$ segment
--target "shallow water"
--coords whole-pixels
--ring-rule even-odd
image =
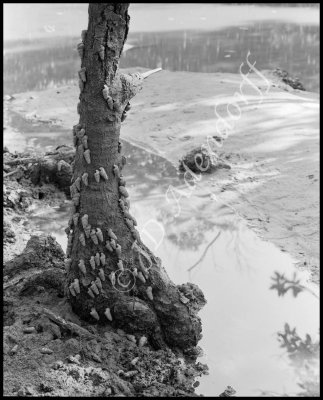
[[[198,13],[195,9],[196,5],[189,5],[183,10],[180,5],[168,8],[157,5],[144,12],[134,4],[133,21],[127,41],[128,49],[123,55],[120,66],[154,68],[159,67],[173,71],[212,72],[230,72],[237,73],[246,56],[247,52],[251,52],[259,70],[279,67],[299,77],[308,91],[319,92],[319,44],[320,38],[318,17],[319,10],[310,10],[306,7],[300,8],[287,7],[283,8],[246,6],[203,5]],[[40,11],[40,17],[32,16],[32,5],[26,6],[26,17],[35,28],[28,28],[22,20],[17,32],[13,32],[10,20],[14,5],[7,5],[5,9],[6,14],[4,36],[4,95],[31,90],[38,90],[70,83],[76,79],[79,61],[76,49],[81,29],[86,29],[86,5],[75,5],[70,9],[65,5],[56,5],[50,14],[42,4]],[[72,10],[78,13],[79,21],[77,27],[73,21],[67,28],[63,23]],[[158,11],[160,15],[159,20],[164,20],[164,27],[155,19]],[[57,26],[53,31],[48,31],[48,26]],[[156,20],[154,25],[149,19]]]
[[[164,159],[124,142],[124,151],[127,158],[127,165],[124,171],[130,195],[132,212],[138,222],[142,239],[161,259],[171,278],[178,284],[190,281],[199,285],[207,298],[207,304],[200,313],[203,324],[203,338],[200,343],[205,355],[199,361],[207,363],[210,369],[209,375],[201,378],[198,393],[209,395],[220,394],[228,384],[234,387],[238,396],[253,396],[271,394],[293,394],[301,392],[300,382],[318,383],[318,353],[304,350],[301,346],[292,352],[280,347],[278,332],[283,332],[286,322],[303,340],[308,333],[315,342],[319,327],[319,301],[314,295],[304,290],[294,298],[290,290],[283,296],[278,296],[277,290],[270,289],[276,271],[291,279],[295,271],[293,259],[272,244],[261,240],[246,225],[228,204],[222,202],[220,193],[214,192],[218,201],[213,201],[209,191],[202,182],[191,193],[181,181],[174,166]],[[65,250],[67,241],[64,229],[68,222],[69,203],[65,202],[55,209],[46,208],[34,210],[30,219],[31,226],[40,231],[53,234]],[[177,204],[167,192],[170,185],[187,193]],[[297,276],[305,286],[316,293],[317,289],[305,282],[309,275],[298,271]]]

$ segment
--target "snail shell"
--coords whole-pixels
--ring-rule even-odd
[[[104,266],[105,266],[106,262],[106,257],[104,253],[101,253],[100,256],[101,265]]]
[[[147,286],[146,292],[148,297],[152,302],[153,300],[152,287],[150,286],[148,288]]]
[[[81,78],[79,78],[78,83],[80,91],[81,93],[84,89],[84,83]]]
[[[94,174],[95,179],[98,184],[100,181],[100,173],[97,169]]]
[[[73,216],[74,227],[75,226],[76,227],[78,223],[79,213],[75,213]]]
[[[78,191],[80,191],[81,187],[81,178],[79,177],[75,180],[74,184]]]
[[[113,272],[112,271],[109,275],[109,280],[110,280],[112,285],[114,286],[115,284],[116,279],[115,277],[115,273]]]
[[[116,243],[114,239],[110,239],[110,243],[112,248],[115,250],[116,248]]]
[[[71,285],[69,287],[70,293],[74,296],[76,296],[76,294],[73,283],[71,283]]]
[[[131,106],[129,102],[128,102],[125,108],[125,111],[129,111],[131,108]]]
[[[91,225],[89,223],[86,227],[85,229],[84,227],[84,231],[86,238],[90,238],[91,229]]]
[[[105,312],[104,313],[104,314],[110,322],[111,321],[113,320],[111,313],[110,308],[106,308]]]
[[[100,175],[102,176],[104,180],[108,181],[108,177],[106,173],[106,172],[103,167],[100,167],[99,170]]]
[[[142,272],[139,271],[137,277],[138,275],[138,279],[143,283],[146,283],[146,280],[143,275]]]
[[[84,230],[88,224],[88,215],[86,214],[85,213],[81,219],[82,224],[83,228]]]
[[[101,290],[102,290],[102,285],[101,281],[99,277],[97,277],[95,281],[96,286]]]
[[[81,112],[81,105],[80,101],[77,105],[77,112],[80,116]]]
[[[96,234],[100,242],[103,242],[104,238],[103,240],[103,234],[100,228],[97,228],[96,230]]]
[[[101,269],[103,268],[99,269],[99,273],[98,274],[101,280],[101,281],[105,281],[105,275],[103,269]]]
[[[107,232],[108,232],[108,236],[112,239],[115,239],[113,240],[117,241],[117,237],[114,233],[110,227]]]
[[[98,252],[97,252],[94,258],[95,260],[96,265],[99,266],[100,266],[100,256]]]
[[[84,147],[84,149],[88,149],[88,137],[86,134],[82,139],[82,143]]]
[[[87,163],[90,164],[91,162],[90,154],[90,150],[88,149],[86,149],[83,154],[84,157]]]
[[[73,202],[75,206],[79,206],[80,200],[80,195],[79,193],[75,193],[72,199]]]
[[[82,30],[81,35],[82,42],[84,42],[86,38],[87,30]]]
[[[88,295],[89,293],[90,297],[95,298],[95,296],[92,291],[91,288],[88,288]]]
[[[138,342],[139,347],[143,347],[147,342],[147,338],[144,336],[142,336],[139,340],[139,344]]]
[[[77,294],[78,293],[79,295],[80,291],[79,279],[78,281],[78,279],[74,279],[73,286]]]
[[[92,229],[90,235],[90,236],[92,240],[95,245],[98,245],[98,239],[97,237],[94,229]]]
[[[94,256],[91,256],[90,260],[90,264],[92,269],[95,270],[96,265]]]
[[[104,98],[106,101],[109,96],[109,89],[107,85],[104,85],[104,88],[102,92]]]
[[[95,308],[92,308],[90,314],[92,317],[98,321],[100,318]]]
[[[125,121],[126,117],[127,119],[127,114],[128,113],[124,112],[121,117],[121,122]]]
[[[90,287],[92,291],[93,292],[97,295],[99,295],[99,291],[97,287],[95,282],[93,281]]]
[[[106,243],[105,247],[106,247],[108,251],[113,252],[113,249],[109,241],[106,241]]]
[[[122,271],[124,270],[123,263],[121,259],[119,259],[117,264],[118,268]]]
[[[118,178],[120,178],[120,174],[119,167],[116,165],[114,165],[113,168],[114,175]]]
[[[78,73],[81,80],[85,83],[86,81],[86,68],[84,67],[80,69]]]
[[[120,245],[118,244],[117,244],[115,249],[118,257],[121,257],[121,254],[122,250]]]
[[[82,177],[82,181],[86,187],[87,185],[88,187],[88,173],[83,173]]]
[[[86,242],[85,237],[83,233],[82,232],[79,236],[79,240],[84,247],[86,244]]]
[[[99,54],[101,61],[104,61],[105,51],[104,52],[104,48],[102,45],[103,49],[99,51]]]
[[[119,185],[119,191],[123,197],[124,196],[125,198],[129,197],[129,195],[125,187],[121,185],[120,187]]]
[[[113,100],[109,95],[106,100],[108,105],[108,107],[112,112],[113,108]]]

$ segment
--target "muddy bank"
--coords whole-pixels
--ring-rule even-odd
[[[196,378],[207,372],[207,366],[196,361],[196,357],[185,360],[180,354],[168,349],[155,351],[147,341],[108,326],[90,325],[80,320],[72,311],[64,296],[65,269],[64,264],[64,251],[52,236],[33,234],[28,223],[28,213],[34,207],[47,204],[53,207],[63,200],[67,200],[59,169],[47,174],[47,167],[56,163],[57,150],[45,156],[5,152],[4,203],[4,247],[5,251],[4,280],[4,394],[8,396],[44,395],[55,396],[137,396],[196,396],[195,389],[198,385]],[[32,181],[35,168],[41,177],[49,176],[49,179],[38,180],[35,185]],[[73,161],[66,156],[66,165]],[[65,147],[63,155],[69,153]],[[29,163],[24,162],[29,157]]]
[[[227,126],[227,136],[221,143],[220,151],[228,155],[226,162],[231,168],[229,174],[204,176],[197,188],[209,188],[210,195],[216,196],[220,201],[235,209],[239,215],[249,221],[249,226],[265,239],[271,241],[292,255],[302,268],[310,270],[314,281],[319,282],[319,231],[318,226],[319,194],[319,117],[319,95],[295,89],[266,72],[268,79],[254,73],[248,76],[249,84],[241,74],[211,74],[162,71],[149,78],[141,92],[132,103],[132,108],[122,128],[122,138],[144,149],[167,159],[177,167],[179,159],[198,147],[219,136],[218,122],[221,118]],[[5,102],[5,110],[8,117],[5,142],[10,148],[21,145],[22,137],[9,126],[19,118],[27,123],[48,126],[55,124],[65,132],[58,132],[55,140],[65,144],[73,139],[71,127],[77,122],[76,106],[78,95],[77,83],[69,86],[38,92],[16,94]]]

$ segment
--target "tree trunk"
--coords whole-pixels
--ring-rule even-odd
[[[71,192],[73,203],[68,231],[69,235],[66,264],[67,270],[67,290],[74,312],[86,320],[103,324],[111,324],[135,335],[146,335],[155,349],[167,345],[186,349],[196,345],[201,336],[201,322],[196,312],[206,303],[203,294],[197,286],[189,284],[178,287],[171,282],[160,262],[141,241],[139,234],[135,227],[136,221],[129,213],[129,201],[121,171],[126,159],[122,156],[119,139],[121,123],[129,106],[129,101],[141,88],[143,76],[139,74],[121,74],[118,69],[118,63],[127,36],[129,23],[128,4],[120,3],[90,3],[88,30],[82,32],[83,43],[77,46],[82,61],[80,74],[80,102],[78,106],[80,121],[73,129],[76,153]]]

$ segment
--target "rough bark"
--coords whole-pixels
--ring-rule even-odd
[[[69,225],[69,242],[67,250],[67,283],[66,290],[74,311],[83,319],[104,324],[111,324],[134,334],[145,334],[157,349],[166,345],[186,349],[196,345],[201,336],[201,322],[196,312],[206,303],[204,297],[198,286],[190,285],[192,295],[189,300],[170,279],[160,262],[141,241],[139,234],[135,227],[136,221],[129,213],[130,206],[125,188],[125,181],[121,171],[126,159],[122,156],[119,139],[121,123],[129,106],[129,101],[141,88],[143,77],[139,74],[121,74],[118,69],[118,62],[127,36],[129,24],[128,4],[120,3],[89,3],[89,22],[87,31],[82,33],[83,42],[78,47],[81,58],[80,84],[79,123],[73,128],[76,153],[71,192],[73,203]],[[105,256],[105,264],[95,265],[95,255]],[[115,244],[111,239],[110,228],[117,238]],[[104,169],[108,179],[99,174],[100,167]],[[115,274],[116,283],[108,278]],[[87,236],[89,224],[92,234]],[[103,236],[103,241],[99,240],[101,231]],[[120,247],[111,251],[115,245]],[[99,294],[95,294],[95,285]]]

